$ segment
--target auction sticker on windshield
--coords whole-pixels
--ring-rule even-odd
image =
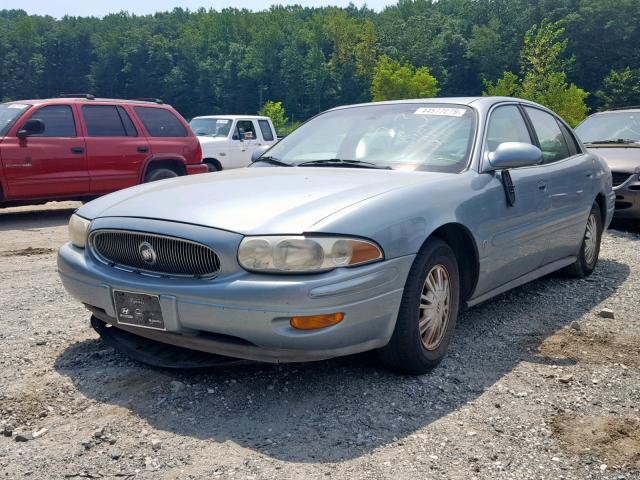
[[[24,109],[28,107],[28,105],[24,104],[11,104],[7,107],[13,109]]]
[[[420,115],[435,115],[444,116],[461,117],[466,113],[466,109],[458,108],[431,107],[430,107],[421,107],[416,110],[413,114]]]

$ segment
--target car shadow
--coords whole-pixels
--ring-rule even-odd
[[[0,231],[23,230],[22,231],[63,226],[67,224],[76,207],[49,208],[41,207],[30,207],[28,210],[23,208],[18,208],[0,209]]]
[[[314,363],[281,365],[249,364],[193,371],[173,371],[150,368],[127,359],[106,346],[98,339],[79,342],[67,347],[55,361],[55,371],[69,378],[84,395],[100,402],[125,407],[157,429],[185,436],[222,442],[229,440],[245,447],[280,460],[300,462],[335,462],[368,454],[379,447],[398,441],[475,400],[523,361],[565,366],[573,361],[562,358],[546,358],[536,351],[546,338],[580,318],[610,296],[629,275],[629,266],[610,260],[601,260],[597,269],[589,279],[577,280],[549,276],[504,294],[462,314],[447,358],[431,374],[415,377],[399,375],[383,368],[372,353]]]

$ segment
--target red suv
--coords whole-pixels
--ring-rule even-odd
[[[202,163],[202,152],[198,140],[182,117],[171,107],[159,101],[97,99],[90,95],[80,97],[18,101],[0,104],[0,206],[41,203],[51,200],[80,199],[97,196],[138,184],[182,175],[208,172],[207,166]]]

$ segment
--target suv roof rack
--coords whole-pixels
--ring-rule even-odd
[[[158,98],[150,98],[144,97],[142,98],[134,98],[131,100],[143,101],[147,102],[151,102],[159,104],[163,104],[164,103],[163,100],[162,100]]]
[[[636,109],[640,109],[640,105],[632,105],[630,106],[618,107],[607,109],[610,111],[625,110]]]
[[[78,94],[60,94],[59,97],[62,98],[84,98],[88,100],[95,100],[95,96],[93,94],[85,93],[82,93]]]

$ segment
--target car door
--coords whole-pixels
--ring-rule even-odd
[[[250,119],[238,119],[234,125],[231,143],[229,150],[230,162],[231,168],[238,168],[248,166],[251,162],[251,155],[254,149],[261,143],[258,139],[256,126],[254,121]]]
[[[78,122],[71,104],[54,104],[35,107],[14,126],[12,133],[3,140],[2,151],[5,175],[10,196],[17,199],[28,198],[50,198],[89,195],[89,181],[84,140],[78,133],[77,126]],[[44,132],[20,138],[16,134],[29,119],[39,119],[44,125]]]
[[[576,254],[584,234],[587,219],[593,200],[589,198],[591,178],[594,174],[592,161],[580,151],[578,144],[569,129],[552,114],[532,106],[525,106],[524,110],[535,133],[537,143],[543,154],[543,164],[549,180],[550,200],[549,220],[547,225],[548,241],[545,264]]]
[[[128,187],[137,184],[141,165],[150,154],[150,147],[146,137],[139,133],[126,109],[120,105],[106,105],[82,105],[80,109],[84,122],[85,136],[91,192],[97,194],[105,193]]]
[[[550,201],[547,176],[542,165],[512,169],[508,171],[515,189],[515,201],[512,206],[507,202],[502,171],[482,174],[480,183],[485,183],[481,197],[482,208],[478,209],[477,232],[481,240],[481,273],[475,295],[481,295],[520,277],[540,267],[544,261],[547,242],[545,228],[550,206]],[[483,151],[483,162],[488,163],[487,156],[503,142],[515,142],[534,143],[531,133],[520,108],[517,104],[502,104],[492,109],[488,120]]]

